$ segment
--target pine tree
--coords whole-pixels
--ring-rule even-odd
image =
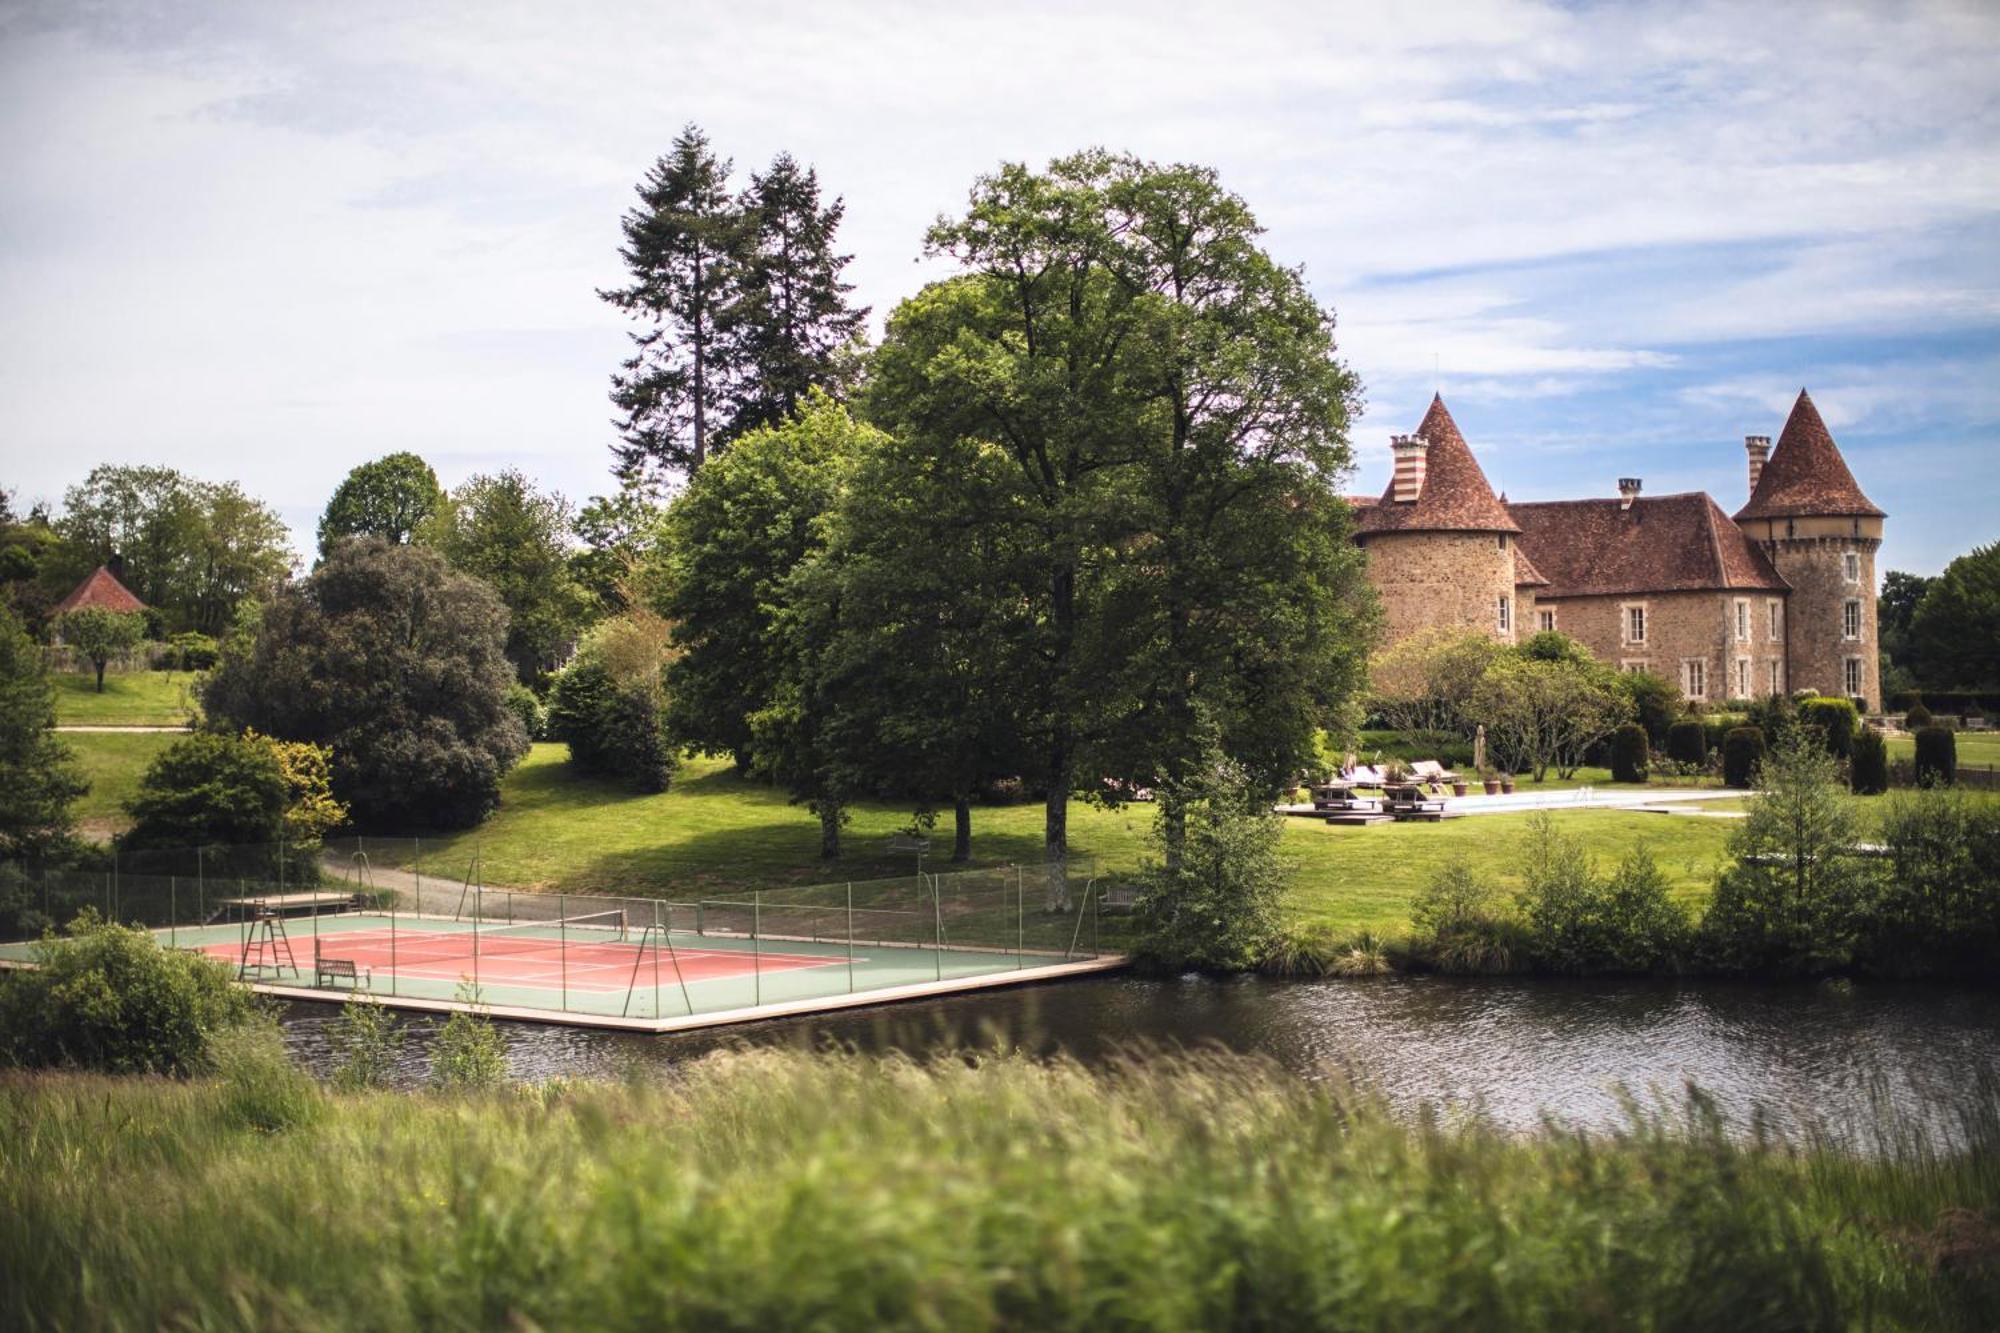
[[[732,400],[733,415],[722,435],[728,439],[791,417],[812,387],[836,391],[841,377],[839,353],[860,332],[869,310],[848,305],[850,286],[840,276],[851,256],[834,253],[835,236],[844,214],[844,201],[837,198],[822,209],[816,172],[781,152],[766,172],[754,176],[739,202],[746,228],[740,292],[723,318],[733,359],[743,371]]]
[[[650,327],[632,334],[634,351],[613,377],[611,399],[624,415],[618,423],[622,438],[613,448],[621,480],[642,477],[664,470],[696,471],[704,461],[736,373],[718,328],[720,315],[736,299],[746,230],[741,208],[728,192],[729,160],[717,159],[703,130],[690,123],[637,189],[641,203],[623,218],[625,241],[620,253],[633,279],[627,287],[600,291],[599,296]]]

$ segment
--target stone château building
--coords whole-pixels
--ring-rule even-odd
[[[1619,479],[1617,497],[1513,504],[1495,494],[1439,396],[1414,435],[1392,437],[1395,473],[1381,498],[1357,498],[1357,534],[1385,612],[1390,640],[1436,624],[1480,631],[1510,643],[1542,629],[1560,630],[1624,670],[1648,670],[1676,681],[1690,699],[1710,702],[1805,690],[1856,698],[1869,711],[1880,706],[1876,633],[1876,557],[1885,516],[1861,491],[1809,397],[1802,390],[1774,448],[1767,436],[1747,436],[1749,499],[1731,518],[1706,492],[1643,497],[1640,478]]]

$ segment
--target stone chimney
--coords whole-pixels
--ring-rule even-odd
[[[1763,469],[1771,451],[1771,437],[1759,435],[1746,435],[1745,446],[1748,457],[1748,475],[1750,492],[1754,495]]]
[[[1618,485],[1621,501],[1620,507],[1622,511],[1629,511],[1640,494],[1642,483],[1641,478],[1619,478]]]
[[[1394,463],[1392,498],[1396,503],[1411,503],[1416,501],[1421,493],[1427,471],[1427,457],[1429,441],[1422,435],[1395,435],[1391,440]]]

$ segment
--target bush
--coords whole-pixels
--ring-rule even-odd
[[[328,1034],[336,1062],[333,1084],[344,1091],[357,1091],[388,1086],[405,1037],[403,1025],[388,1007],[373,999],[360,999],[347,1003]]]
[[[226,965],[202,956],[165,949],[147,931],[107,923],[88,910],[73,922],[64,936],[47,938],[34,945],[35,969],[0,972],[0,1061],[34,1067],[70,1067],[116,1073],[186,1074],[205,1068],[215,1036],[247,1019],[251,1011],[251,994],[235,985]]]
[[[204,681],[202,701],[211,719],[278,737],[326,745],[332,753],[334,794],[368,827],[467,827],[485,818],[498,803],[501,777],[525,753],[529,739],[505,701],[514,674],[505,654],[507,612],[488,586],[449,569],[433,551],[358,536],[338,543],[308,579],[288,586],[264,609],[253,639],[234,645]]]
[[[1256,782],[1232,762],[1201,764],[1199,775],[1175,791],[1160,793],[1153,835],[1154,848],[1163,859],[1142,870],[1135,912],[1136,957],[1155,967],[1225,971],[1245,970],[1269,953],[1280,932],[1280,915],[1287,877],[1278,852],[1283,823]],[[1177,866],[1167,866],[1170,821],[1178,808],[1184,821]]]
[[[1524,886],[1519,896],[1528,949],[1537,969],[1572,975],[1649,972],[1679,966],[1688,934],[1686,918],[1669,898],[1665,879],[1643,846],[1634,848],[1610,881],[1599,879],[1580,841],[1563,833],[1549,814],[1531,816],[1525,845]]]
[[[1707,732],[1704,722],[1697,718],[1684,718],[1673,723],[1668,730],[1667,745],[1668,757],[1678,764],[1699,768],[1706,764],[1708,751]]]
[[[1814,697],[1799,704],[1799,720],[1820,733],[1830,754],[1844,761],[1851,756],[1854,736],[1860,725],[1859,713],[1853,701],[1845,698]]]
[[[158,660],[161,669],[193,672],[204,671],[213,667],[219,659],[220,650],[216,640],[205,634],[190,631],[174,635],[168,642],[168,651]]]
[[[1878,795],[1888,790],[1888,755],[1886,741],[1881,732],[1871,727],[1864,727],[1854,738],[1850,770],[1851,789],[1858,795]]]
[[[1438,870],[1419,893],[1412,906],[1413,961],[1433,970],[1454,974],[1496,974],[1512,971],[1525,956],[1519,925],[1505,916],[1496,887],[1476,874],[1464,860],[1453,859]]]
[[[1686,701],[1680,689],[1674,682],[1649,671],[1620,672],[1618,686],[1630,701],[1633,716],[1646,731],[1652,746],[1662,748],[1666,746],[1669,728],[1686,713]]]
[[[1614,731],[1611,738],[1611,768],[1613,782],[1642,783],[1647,780],[1650,759],[1647,733],[1644,727],[1636,723],[1624,723]]]
[[[506,708],[518,719],[530,741],[545,740],[548,736],[547,713],[542,703],[531,689],[517,682],[509,686],[504,700]]]
[[[284,831],[289,792],[283,768],[273,747],[253,739],[199,732],[170,744],[147,767],[127,808],[134,818],[134,826],[120,841],[120,850],[276,845]]]
[[[1732,729],[1724,738],[1723,753],[1723,774],[1726,785],[1743,789],[1749,789],[1755,781],[1766,752],[1765,738],[1761,728],[1746,726]]]
[[[1906,713],[1904,721],[1905,728],[1912,731],[1932,724],[1932,715],[1929,709],[1919,701],[1911,705]]]
[[[313,1122],[324,1108],[324,1098],[316,1082],[289,1058],[282,1031],[274,1017],[259,1015],[219,1034],[211,1046],[209,1070],[219,1080],[225,1122],[239,1127],[270,1134]]]
[[[613,779],[640,793],[667,791],[678,760],[667,734],[664,697],[656,674],[620,682],[603,656],[587,650],[556,676],[551,688],[547,723],[550,736],[567,744],[571,763],[583,772]]]
[[[476,1008],[455,1010],[434,1039],[431,1052],[431,1083],[437,1089],[462,1092],[482,1091],[497,1087],[506,1077],[505,1047],[498,1031],[489,1018]],[[462,985],[458,998],[461,1002],[476,1006],[480,998],[477,989]]]
[[[1956,781],[1956,745],[1954,732],[1946,728],[1934,725],[1921,728],[1915,735],[1915,776],[1918,787],[1949,786]]]
[[[1894,976],[1937,975],[1989,980],[2000,973],[2000,803],[1972,800],[1957,792],[1936,788],[1895,795],[1885,808],[1881,830],[1891,866],[1871,914],[1860,951],[1871,970]]]

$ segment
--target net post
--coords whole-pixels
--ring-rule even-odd
[[[659,940],[658,935],[659,919],[658,900],[653,901],[653,918],[654,938],[652,951],[653,973],[653,1016],[656,1021],[662,1016],[661,1012],[659,992],[660,985],[659,970]]]
[[[752,929],[753,951],[753,1005],[761,1007],[761,890],[753,890],[753,918]]]
[[[846,922],[847,968],[850,995],[855,991],[853,913],[853,890],[852,881],[847,881],[846,886]]]

